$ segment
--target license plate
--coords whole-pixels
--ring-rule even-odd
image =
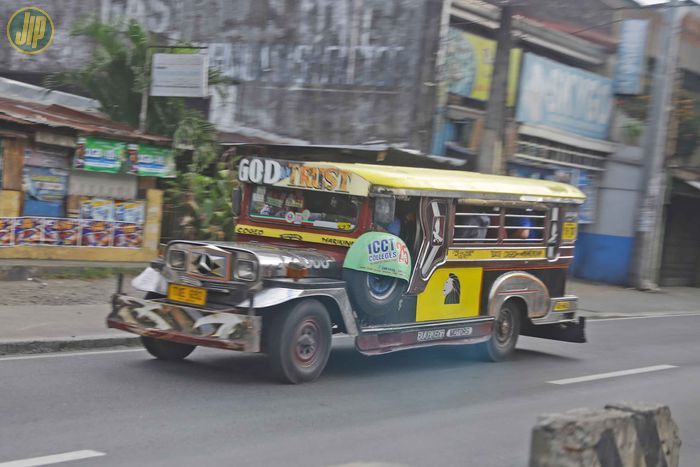
[[[205,305],[207,293],[206,289],[174,284],[170,284],[168,290],[168,299],[175,301],[197,305]]]
[[[566,311],[570,309],[571,307],[571,302],[561,301],[560,302],[556,302],[554,306],[554,311]]]

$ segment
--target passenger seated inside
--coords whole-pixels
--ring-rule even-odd
[[[488,216],[484,215],[471,215],[469,216],[461,217],[459,220],[461,227],[456,229],[454,238],[472,240],[482,240],[486,238],[490,220]]]

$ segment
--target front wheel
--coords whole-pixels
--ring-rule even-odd
[[[182,360],[192,353],[196,346],[192,345],[177,343],[145,336],[141,336],[141,340],[143,345],[150,354],[155,357],[162,360],[175,361]]]
[[[492,334],[489,340],[478,345],[479,354],[482,359],[495,362],[508,359],[513,353],[520,333],[521,323],[521,311],[518,305],[510,299],[502,305],[496,317]]]
[[[271,321],[268,337],[268,356],[271,368],[277,378],[284,382],[295,384],[312,381],[318,378],[325,367],[329,357],[331,348],[331,322],[325,306],[317,300],[309,299],[298,302],[290,311],[280,309]]]

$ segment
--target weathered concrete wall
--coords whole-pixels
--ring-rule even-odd
[[[85,63],[91,48],[80,39],[67,36],[71,25],[87,13],[107,21],[125,17],[138,18],[163,43],[185,40],[208,46],[211,65],[220,69],[224,75],[237,81],[234,123],[316,143],[353,144],[375,139],[409,143],[412,147],[425,147],[428,138],[433,105],[434,60],[437,48],[441,0],[203,0],[195,2],[156,0],[45,0],[30,3],[45,9],[53,18],[57,33],[53,45],[44,53],[34,56],[22,56],[4,42],[0,54],[0,70],[43,73],[77,67]],[[0,5],[0,16],[7,17],[19,7],[31,2],[20,1]]]

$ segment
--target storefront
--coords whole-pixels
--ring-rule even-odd
[[[489,99],[496,51],[496,41],[452,26],[449,30],[448,38],[446,71],[447,85],[447,95],[444,107],[441,112],[441,123],[433,138],[432,153],[465,159],[471,162],[470,169],[476,169],[475,161],[481,139],[484,122],[486,103]],[[522,49],[512,48],[509,68],[507,106],[512,108],[515,104],[515,100]]]
[[[608,140],[613,108],[613,82],[609,78],[530,53],[524,53],[515,119],[518,123],[517,139],[514,152],[508,163],[509,175],[556,180],[575,185],[586,194],[587,200],[580,210],[580,223],[576,259],[572,268],[575,275],[594,280],[617,283],[625,283],[632,260],[634,242],[633,223],[635,196],[631,194],[627,203],[627,189],[617,170],[610,171],[611,155],[617,151],[617,145]],[[623,213],[614,213],[625,203],[629,205]]]
[[[20,106],[8,105],[0,110],[1,167],[0,204],[0,258],[72,259],[79,260],[146,261],[156,256],[160,231],[162,192],[156,188],[156,178],[175,176],[174,156],[165,138],[137,133],[123,126],[93,115],[66,109],[24,103]],[[31,114],[32,110],[41,111],[41,115]],[[44,119],[41,124],[34,121],[38,117]]]

